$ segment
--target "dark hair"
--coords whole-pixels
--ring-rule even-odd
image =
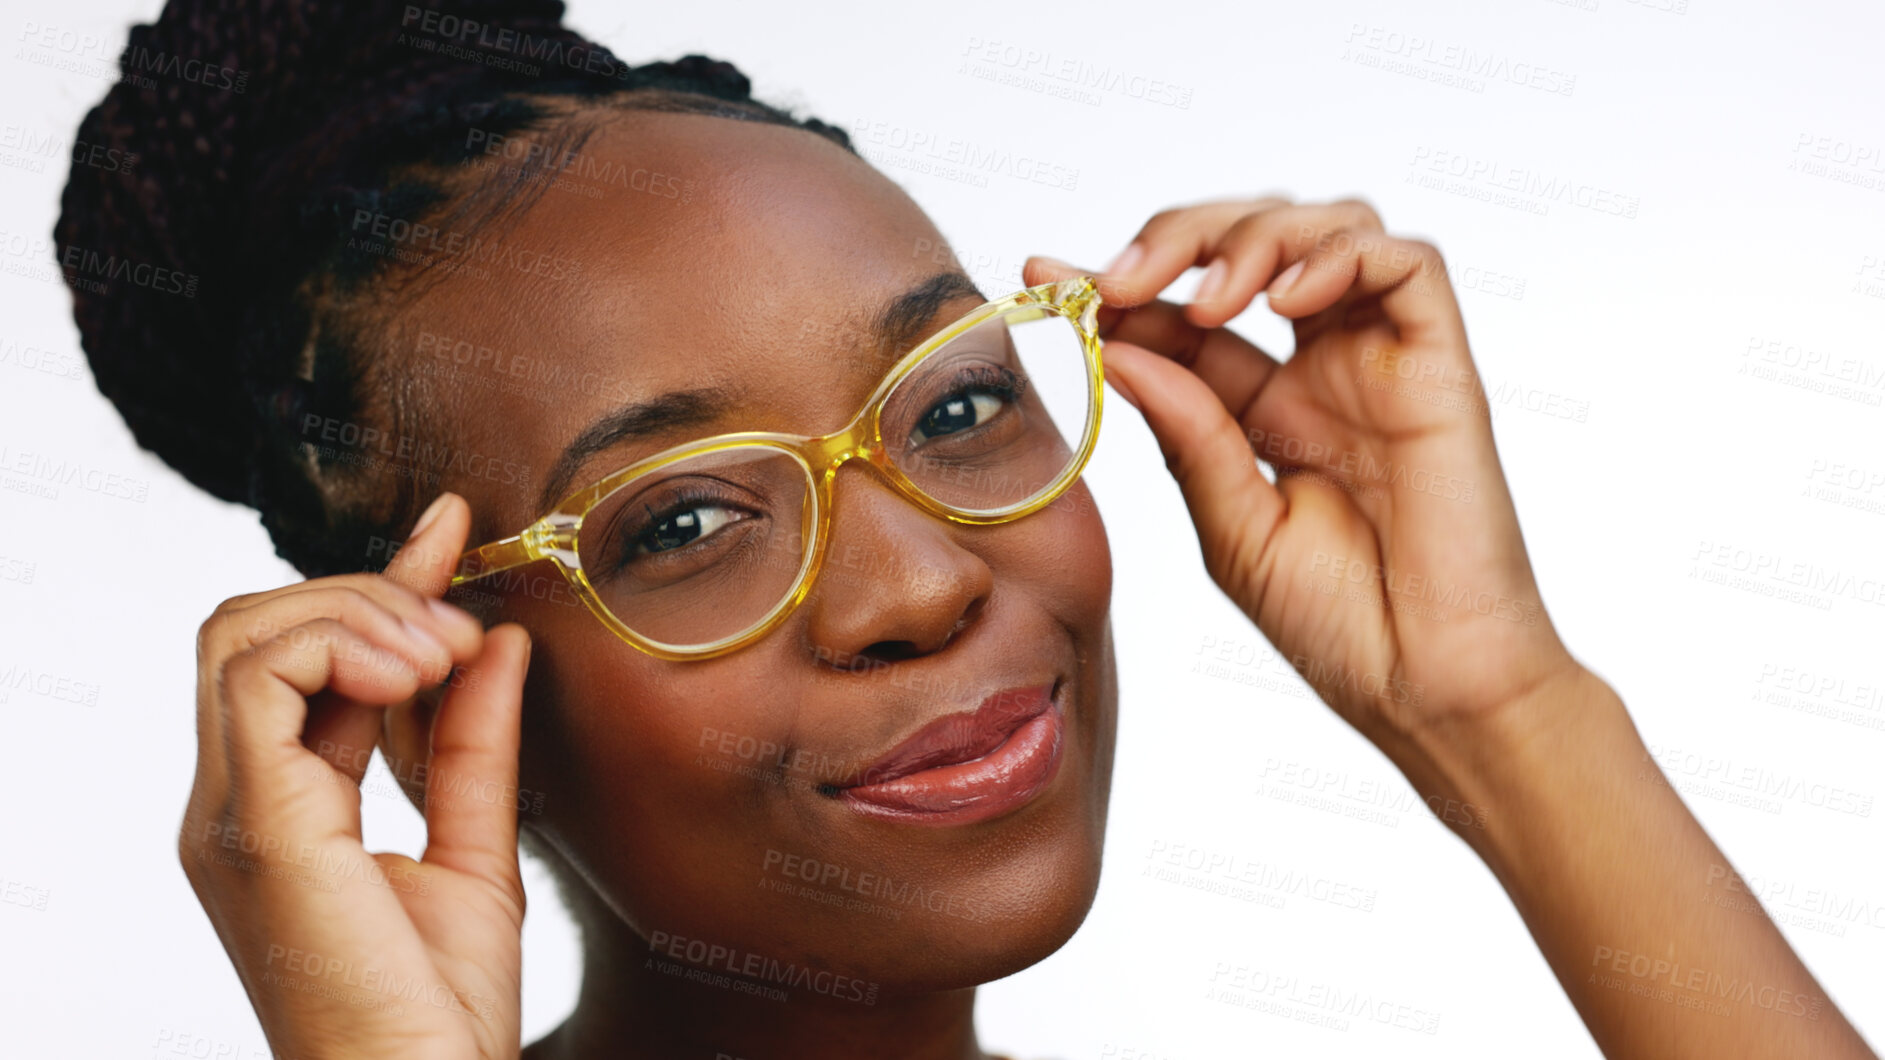
[[[547,181],[476,174],[477,136],[561,136],[560,148],[532,156],[550,170],[590,133],[574,119],[601,106],[686,111],[804,128],[851,149],[843,130],[752,100],[749,79],[731,64],[698,55],[633,67],[562,25],[562,0],[420,0],[420,4],[318,0],[171,0],[153,24],[134,26],[119,62],[123,76],[85,117],[76,138],[89,149],[136,156],[130,174],[80,162],[76,151],[54,236],[86,354],[101,392],[114,402],[137,439],[201,489],[257,508],[279,554],[309,577],[384,566],[369,541],[411,524],[422,496],[409,477],[363,477],[336,466],[348,455],[308,444],[305,417],[356,424],[368,414],[392,420],[391,433],[412,430],[401,387],[380,375],[353,337],[366,324],[362,285],[394,271],[385,256],[349,249],[349,220],[362,210],[411,222],[470,209],[474,225],[534,200]]]

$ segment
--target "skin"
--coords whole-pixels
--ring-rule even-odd
[[[531,825],[590,890],[584,1011],[544,1053],[642,1037],[655,1055],[778,1052],[802,1032],[809,1053],[851,1036],[867,1054],[914,1022],[952,1028],[944,1056],[973,1055],[969,987],[1022,969],[1057,949],[1080,923],[1096,889],[1109,783],[1116,697],[1107,616],[1112,576],[1104,529],[1083,483],[1062,504],[1024,520],[988,528],[953,524],[924,514],[857,463],[840,470],[828,572],[784,627],[742,651],[704,662],[672,663],[634,652],[568,599],[519,601],[505,612],[533,632],[535,651],[520,783],[546,797]],[[695,116],[628,114],[586,146],[598,159],[689,176],[690,198],[546,195],[514,235],[520,246],[583,261],[584,284],[555,286],[499,316],[485,311],[491,293],[474,285],[440,291],[413,318],[450,321],[481,313],[478,344],[557,357],[571,371],[625,379],[649,395],[726,377],[742,395],[734,415],[607,451],[581,466],[578,485],[671,444],[734,429],[819,433],[845,423],[891,363],[863,313],[931,279],[940,234],[906,195],[858,159],[802,131]],[[973,708],[989,692],[1063,674],[1074,688],[1063,767],[1046,794],[1019,813],[984,827],[922,830],[863,818],[810,788],[878,758],[934,717]],[[656,931],[817,966],[879,986],[877,1004],[805,998],[790,1005],[696,988],[645,967]],[[552,415],[530,395],[502,395],[453,415],[470,450],[511,453],[543,475],[569,440],[619,402],[605,393],[568,392]],[[757,887],[769,851],[807,856],[959,897],[955,914],[915,907],[893,922]],[[511,532],[537,517],[538,481],[522,490],[487,481],[463,486],[484,538]],[[776,784],[716,768],[753,763],[720,750],[719,733],[750,737],[816,764],[782,771]],[[938,328],[987,300],[970,292],[948,300],[920,330]],[[812,342],[798,338],[802,319],[820,323]]]
[[[1111,562],[1103,526],[1084,484],[1030,518],[996,526],[957,525],[923,513],[860,462],[839,471],[826,571],[785,625],[739,653],[681,664],[634,652],[584,610],[547,566],[491,617],[517,621],[534,641],[515,788],[542,795],[541,811],[525,819],[570,887],[585,933],[585,978],[579,1014],[532,1055],[586,1055],[631,1042],[646,1055],[826,1055],[841,1042],[856,1055],[979,1057],[971,1020],[974,985],[1018,971],[1058,949],[1082,921],[1096,889],[1110,780],[1116,695],[1109,623]],[[389,578],[434,596],[464,544],[498,538],[532,521],[550,470],[571,440],[625,401],[727,379],[740,396],[732,414],[606,450],[576,469],[576,486],[672,444],[736,429],[820,433],[848,422],[902,348],[886,347],[872,324],[881,305],[933,279],[940,233],[897,186],[833,144],[799,130],[700,116],[629,112],[610,122],[584,148],[598,164],[678,174],[690,181],[687,201],[656,194],[544,195],[522,223],[491,237],[520,252],[582,263],[574,279],[459,278],[427,288],[384,335],[383,365],[425,385],[433,379],[410,363],[427,333],[554,362],[567,378],[609,381],[541,393],[438,385],[416,403],[436,409],[446,448],[499,464],[494,478],[456,477],[438,523],[408,542]],[[1070,688],[1061,764],[1046,791],[1013,814],[968,827],[928,828],[868,819],[813,790],[875,760],[937,716],[973,709],[989,692],[1060,677]],[[791,1004],[695,985],[648,967],[655,934],[703,940],[836,973],[866,985],[860,989],[794,990]],[[756,885],[785,879],[773,851],[921,887],[940,901],[904,905],[894,921]],[[314,751],[358,765],[379,734],[379,711],[358,694],[344,711],[311,718]],[[397,776],[423,777],[432,712],[418,702],[391,710],[383,748]],[[755,775],[753,758],[721,750],[721,733],[786,749],[773,759],[813,763]],[[971,289],[940,302],[916,328],[918,338],[986,301]],[[293,603],[293,592],[272,611],[245,600],[229,608],[229,623],[253,622]],[[904,1050],[913,1028],[929,1028],[919,1048]]]
[[[431,398],[448,445],[530,469],[527,483],[453,475],[384,574],[322,579],[225,602],[200,636],[199,765],[179,852],[279,1055],[519,1056],[518,804],[466,792],[519,789],[542,798],[522,819],[562,875],[584,929],[585,983],[571,1021],[523,1055],[983,1057],[972,1024],[973,986],[1040,961],[1079,927],[1097,883],[1111,769],[1116,701],[1106,534],[1083,485],[1054,507],[1002,527],[961,527],[922,513],[857,464],[841,470],[832,539],[865,565],[827,573],[784,625],[747,649],[708,662],[670,663],[631,650],[568,598],[513,592],[481,620],[439,603],[460,550],[529,524],[556,453],[624,396],[608,387],[568,387],[551,403],[503,389],[437,386]],[[1258,200],[1169,210],[1148,223],[1104,281],[1107,382],[1142,411],[1187,499],[1210,575],[1287,657],[1304,659],[1325,701],[1391,756],[1422,794],[1483,808],[1485,828],[1456,827],[1505,885],[1606,1056],[1871,1055],[1769,922],[1698,900],[1708,867],[1728,864],[1670,789],[1634,780],[1648,760],[1619,698],[1568,653],[1543,611],[1483,405],[1422,401],[1473,368],[1458,311],[1433,247],[1389,237],[1367,206]],[[585,149],[597,158],[693,180],[686,202],[650,194],[546,195],[502,240],[583,264],[575,278],[458,276],[426,288],[385,333],[382,364],[412,380],[420,335],[436,332],[631,384],[634,398],[715,378],[740,389],[737,415],[595,457],[575,474],[579,485],[666,445],[732,429],[822,432],[846,422],[897,352],[870,333],[871,308],[931,278],[939,233],[895,185],[824,140],[797,130],[697,116],[641,113],[611,119]],[[928,828],[864,819],[801,785],[702,765],[708,731],[737,733],[837,762],[871,761],[925,723],[1040,672],[1064,676],[1072,688],[1064,759],[1051,786],[1016,812],[968,827]],[[648,939],[658,931],[811,965],[877,985],[872,1006],[796,989],[787,1005],[650,971]],[[1725,1018],[1631,996],[1589,976],[1602,951],[1653,954],[1816,999],[1815,1020],[1737,1002]],[[800,854],[954,894],[982,913],[977,922],[917,907],[890,921],[756,887],[768,850]],[[424,804],[429,844],[421,862],[362,849],[356,784],[375,744]],[[1270,307],[1297,322],[1297,352],[1283,365],[1221,327],[1274,282]],[[311,885],[226,858],[229,834],[260,837],[334,886]],[[1394,609],[1409,573],[1469,590],[1445,617]],[[1184,308],[1151,297],[1189,266],[1219,264],[1216,280]],[[439,988],[396,1012],[357,1003],[390,978]],[[1433,392],[1377,386],[1410,357]],[[1085,271],[1035,258],[1028,284]],[[932,329],[981,300],[968,295],[936,308]],[[1252,443],[1279,471],[1273,486],[1250,460]]]

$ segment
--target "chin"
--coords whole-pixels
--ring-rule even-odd
[[[910,910],[882,931],[886,945],[872,945],[859,974],[883,984],[887,996],[970,988],[1012,975],[1045,960],[1066,944],[1084,922],[1098,889],[1100,836],[1090,835],[1083,821],[1078,828],[1057,828],[1052,835],[1004,834],[990,843],[1005,850],[999,862],[973,880],[962,880],[960,886],[970,898],[938,912],[920,908]]]

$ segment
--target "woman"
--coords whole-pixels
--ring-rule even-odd
[[[576,1012],[523,1056],[978,1057],[973,988],[1040,961],[1072,936],[1094,898],[1108,799],[1116,701],[1107,537],[1078,473],[1093,426],[1079,411],[1038,436],[1048,386],[999,366],[1030,314],[1072,328],[1074,357],[1105,335],[1105,380],[1144,413],[1187,500],[1211,576],[1344,718],[1383,749],[1498,876],[1608,1056],[1872,1055],[1770,923],[1695,900],[1699,881],[1727,861],[1669,788],[1639,781],[1648,757],[1618,696],[1567,652],[1541,607],[1446,274],[1433,247],[1392,237],[1364,203],[1217,202],[1158,214],[1101,275],[1096,320],[1082,269],[1037,257],[999,315],[962,272],[912,251],[942,239],[908,196],[852,153],[842,131],[753,102],[737,70],[699,57],[632,68],[561,26],[560,3],[260,5],[172,2],[126,54],[183,57],[216,78],[126,78],[84,122],[79,139],[142,156],[135,183],[74,166],[56,235],[93,373],[143,443],[217,497],[250,504],[306,582],[226,601],[199,634],[199,765],[179,853],[279,1055],[518,1056],[522,839],[549,863],[584,932],[585,976]],[[424,860],[364,851],[355,789],[376,746],[426,815]],[[1283,365],[1222,327],[1260,293],[1296,326],[1297,350]],[[1155,296],[1192,265],[1207,267],[1189,306]],[[734,432],[767,432],[730,449],[674,447]],[[139,268],[190,278],[184,296]]]

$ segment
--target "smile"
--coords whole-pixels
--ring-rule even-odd
[[[1064,683],[1057,681],[1024,688],[1007,689],[989,696],[973,713],[956,714],[932,722],[863,771],[864,783],[835,789],[838,800],[863,815],[921,824],[952,825],[984,821],[1018,809],[1039,794],[1056,775],[1063,746],[1064,710],[1056,695]]]

